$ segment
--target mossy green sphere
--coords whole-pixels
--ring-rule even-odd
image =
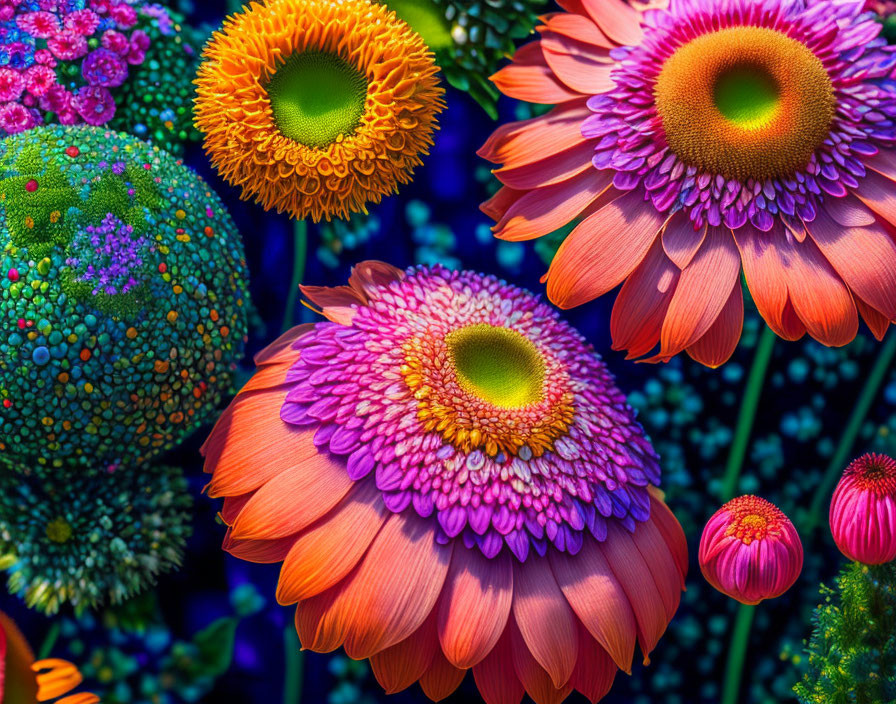
[[[0,141],[0,463],[29,473],[73,465],[96,471],[125,466],[131,471],[177,443],[199,425],[211,419],[224,397],[230,393],[247,334],[248,275],[240,237],[218,196],[193,172],[165,152],[129,136],[100,128],[51,126],[40,128]]]

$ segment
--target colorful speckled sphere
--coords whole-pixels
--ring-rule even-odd
[[[242,358],[247,329],[247,270],[240,238],[220,199],[197,175],[165,152],[129,136],[100,128],[51,126],[9,137],[0,144],[0,433],[0,462],[30,473],[71,464],[102,470],[138,465],[169,448],[210,417],[232,388],[237,362]]]

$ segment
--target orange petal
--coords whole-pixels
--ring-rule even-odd
[[[666,361],[703,337],[716,321],[729,299],[734,286],[739,286],[740,256],[729,229],[710,227],[705,240],[691,262],[682,272],[664,320],[661,335],[661,352],[655,359]]]
[[[232,529],[228,529],[222,547],[227,552],[237,558],[250,562],[264,564],[278,563],[284,560],[296,540],[296,536],[292,535],[287,537],[271,540],[241,540],[232,538]]]
[[[372,656],[370,662],[374,675],[387,694],[391,694],[404,690],[424,675],[431,665],[438,650],[438,640],[435,609],[421,627],[406,639]]]
[[[792,311],[788,315],[789,301],[786,279],[787,275],[777,243],[786,237],[783,226],[776,225],[769,233],[762,233],[750,227],[742,227],[735,231],[735,237],[741,256],[745,277],[751,294],[760,314],[776,334],[787,340],[798,340],[805,332],[805,328]]]
[[[313,443],[314,430],[301,429],[280,420],[280,411],[286,396],[285,389],[274,392],[258,391],[238,395],[220,418],[202,449],[205,459],[204,470],[213,474],[207,489],[211,497],[240,495],[253,491],[298,462],[317,454],[317,450]]]
[[[858,330],[858,316],[852,295],[842,280],[811,238],[801,243],[795,241],[783,243],[781,251],[787,266],[787,287],[795,312],[812,337],[828,346],[841,346],[853,341]]]
[[[313,330],[315,326],[313,323],[297,325],[284,333],[264,349],[256,354],[253,360],[256,366],[271,364],[290,363],[298,357],[298,352],[291,349],[292,344],[303,335]]]
[[[430,667],[420,679],[420,684],[425,694],[433,701],[439,701],[451,695],[460,685],[467,671],[459,669],[450,664],[440,651],[436,650]]]
[[[569,37],[544,30],[541,39],[544,58],[559,80],[572,90],[584,94],[598,94],[611,89],[616,85],[610,76],[615,63],[609,56],[607,51]]]
[[[444,592],[440,600],[438,624],[439,637],[444,655],[454,666],[464,669],[471,667],[485,658],[494,647],[504,630],[511,607],[513,592],[513,572],[510,554],[506,550],[493,559],[487,559],[477,550],[458,547],[453,554]]]
[[[884,338],[890,323],[884,315],[858,298],[855,298],[857,309],[876,339],[880,341]]]
[[[55,704],[98,704],[101,700],[97,695],[90,693],[79,693],[65,697],[56,701]]]
[[[878,222],[862,227],[845,227],[836,222],[824,209],[819,209],[816,219],[807,226],[811,237],[834,268],[853,292],[866,303],[881,313],[891,321],[896,320],[896,243],[883,225]]]
[[[37,701],[41,702],[51,700],[66,694],[82,683],[83,677],[76,666],[66,660],[50,658],[37,661],[31,665],[31,670],[36,673],[36,680],[38,688]]]
[[[728,301],[716,321],[702,337],[686,349],[687,353],[695,360],[711,368],[716,368],[727,362],[733,354],[741,337],[744,317],[743,292],[739,279],[735,284]]]
[[[661,596],[648,567],[641,556],[630,534],[612,520],[608,525],[608,537],[599,546],[631,603],[638,625],[638,640],[646,660],[665,630],[667,625],[665,610]]]
[[[239,391],[240,395],[254,391],[278,391],[280,387],[286,383],[286,377],[292,363],[298,359],[299,352],[287,348],[287,352],[291,353],[291,358],[278,363],[270,362],[261,366],[252,376],[246,384]],[[279,358],[287,357],[287,353],[281,352]]]
[[[641,42],[643,32],[640,25],[642,15],[623,0],[581,0],[583,7],[594,21],[609,38],[621,45],[635,46]]]
[[[383,289],[393,282],[402,280],[405,275],[403,271],[385,262],[374,260],[367,260],[356,264],[352,269],[349,279],[349,286],[355,290],[361,297],[369,297],[381,295]]]
[[[558,106],[546,114],[527,120],[508,123],[497,128],[477,153],[481,157],[494,163],[503,164],[509,168],[538,162],[553,155],[564,151],[582,142],[581,124],[592,113],[583,102]]]
[[[680,603],[681,591],[680,574],[675,560],[662,534],[652,520],[636,524],[635,532],[631,536],[633,541],[641,555],[644,563],[648,568],[658,589],[665,610],[667,622],[671,621]]]
[[[322,454],[317,454],[304,460],[294,460],[293,466],[270,480],[253,495],[233,523],[233,537],[242,539],[253,538],[271,539],[285,537],[296,533],[310,525],[333,507],[346,495],[353,483],[342,464]]]
[[[574,556],[559,552],[551,553],[551,565],[559,586],[575,613],[590,633],[610,655],[620,669],[630,673],[637,632],[637,624],[632,607],[621,585],[600,548],[597,541],[586,535],[581,551]]]
[[[410,514],[391,514],[359,565],[340,583],[324,592],[299,603],[296,615],[297,630],[303,646],[319,652],[329,652],[343,644],[349,657],[362,659],[404,640],[419,628],[434,606],[444,583],[451,557],[452,545],[438,545],[430,523]]]
[[[512,205],[525,195],[525,192],[511,189],[503,185],[492,197],[480,205],[480,210],[489,217],[497,222],[501,220]]]
[[[303,295],[314,304],[320,308],[320,312],[329,320],[344,325],[350,325],[357,308],[367,304],[367,297],[348,285],[333,287],[307,286],[302,285],[300,289]]]
[[[572,676],[571,683],[576,690],[580,692],[593,704],[600,700],[610,691],[618,669],[609,655],[591,636],[580,622],[579,627],[579,652],[575,670]]]
[[[34,661],[34,656],[22,633],[11,619],[0,611],[0,701],[6,701],[2,698],[4,694],[10,701],[31,703],[37,700],[38,686],[31,670],[31,665]],[[5,673],[3,668],[5,663]]]
[[[515,55],[512,64],[506,66],[493,75],[491,79],[502,93],[510,97],[527,102],[543,104],[557,104],[583,98],[583,94],[570,89],[558,79],[543,57],[540,41],[535,41],[519,49]]]
[[[530,653],[539,664],[549,674],[556,690],[562,687],[569,681],[575,666],[578,649],[576,619],[552,572],[548,558],[530,555],[526,563],[514,563],[513,604],[513,613],[515,621]]]
[[[512,241],[520,241],[536,238],[554,231],[574,220],[600,196],[610,186],[611,178],[608,172],[590,170],[582,173],[568,181],[530,191],[513,203],[493,229],[497,238]]]
[[[680,269],[685,269],[691,262],[703,243],[706,237],[708,225],[695,230],[692,222],[682,213],[677,213],[668,222],[662,234],[662,245],[666,254],[675,264]]]
[[[548,673],[542,668],[530,652],[524,638],[512,617],[509,622],[511,630],[511,638],[512,658],[516,674],[529,696],[538,704],[561,704],[572,690],[572,684],[566,684],[562,688],[557,689]]]
[[[256,490],[248,493],[237,496],[229,496],[225,498],[220,513],[221,518],[228,527],[232,525],[241,511],[256,492]]]
[[[657,238],[641,263],[626,280],[616,299],[612,310],[610,326],[614,350],[628,350],[627,359],[643,356],[652,350],[659,341],[664,318],[679,278],[680,271],[665,253],[661,241]]]
[[[688,551],[686,539],[682,527],[672,512],[662,499],[660,490],[650,485],[649,490],[651,502],[651,512],[650,519],[657,527],[664,538],[675,560],[681,579],[681,586],[684,587],[688,568]]]
[[[592,20],[582,15],[569,12],[558,12],[546,15],[541,18],[544,24],[544,29],[605,49],[614,49],[617,45],[609,40]]]
[[[276,594],[278,603],[286,605],[314,596],[337,584],[355,568],[386,520],[387,513],[380,494],[373,481],[362,481],[356,483],[342,501],[333,510],[304,532],[296,539],[282,566]]]
[[[616,287],[641,263],[659,233],[665,218],[650,202],[645,202],[640,191],[636,190],[620,196],[580,223],[562,243],[551,264],[547,277],[547,294],[551,301],[562,308],[570,308],[594,299]]]
[[[594,168],[591,162],[594,150],[592,143],[581,141],[577,145],[534,163],[505,167],[494,171],[495,176],[506,186],[516,190],[527,190],[549,186],[567,181],[587,170],[593,174]]]
[[[504,632],[494,648],[484,660],[473,667],[473,672],[477,688],[486,704],[519,704],[526,691],[514,672],[510,630],[509,623]]]

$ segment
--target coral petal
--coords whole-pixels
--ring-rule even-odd
[[[576,690],[580,692],[593,704],[600,700],[610,691],[618,669],[609,655],[591,636],[580,622],[579,627],[579,652],[575,670],[572,676],[571,683]]]
[[[311,323],[296,326],[285,332],[273,342],[255,355],[253,360],[256,366],[260,367],[269,364],[279,364],[293,361],[299,354],[292,349],[292,344],[303,335],[314,329],[315,325]]]
[[[551,678],[555,689],[563,687],[572,675],[578,651],[576,618],[553,575],[548,558],[531,554],[524,563],[515,563],[513,587],[513,613],[515,621],[530,653]]]
[[[562,308],[571,308],[601,296],[621,283],[642,261],[659,233],[665,218],[651,203],[644,201],[640,190],[636,189],[614,200],[579,224],[562,243],[551,264],[547,277],[547,293],[551,301]]]
[[[683,589],[688,568],[688,549],[685,534],[680,524],[672,512],[662,499],[660,490],[650,485],[648,489],[650,494],[651,512],[651,520],[657,526],[674,558],[681,578],[681,585]]]
[[[557,552],[550,555],[552,569],[562,591],[575,613],[592,635],[610,655],[620,669],[630,673],[637,632],[637,624],[630,602],[598,544],[593,538],[586,537],[579,553],[575,556]]]
[[[229,529],[221,547],[235,557],[249,562],[265,564],[279,563],[286,557],[296,540],[296,536],[291,536],[270,540],[241,540],[233,538]]]
[[[420,627],[435,605],[447,574],[453,546],[437,544],[431,524],[410,514],[391,514],[363,559],[343,581],[318,595],[299,603],[296,616],[297,628],[302,645],[318,652],[328,652],[344,644],[346,653],[354,659],[366,658],[405,639]]]
[[[233,524],[233,537],[238,538],[257,538],[270,539],[283,537],[294,534],[310,525],[333,507],[346,495],[352,484],[343,465],[322,454],[317,454],[303,461],[294,461],[293,466],[265,483],[247,503]]]
[[[374,260],[368,260],[356,264],[352,269],[349,279],[349,286],[358,293],[358,295],[365,298],[378,295],[391,283],[402,280],[405,275],[403,271],[385,262]]]
[[[558,79],[543,57],[540,40],[520,48],[514,58],[514,63],[506,66],[493,75],[491,79],[502,93],[510,97],[527,102],[545,104],[558,104],[582,98],[583,94],[570,89]]]
[[[496,645],[486,658],[472,668],[477,688],[486,704],[519,704],[525,694],[525,690],[514,671],[511,643],[510,628],[509,623]]]
[[[526,691],[536,704],[561,704],[573,688],[571,684],[565,684],[559,689],[555,687],[551,678],[529,651],[527,644],[514,620],[510,618],[512,657],[515,672]]]
[[[710,329],[698,340],[686,349],[687,353],[695,360],[711,368],[716,368],[727,362],[733,354],[741,337],[744,317],[743,290],[738,278],[727,303]]]
[[[527,120],[508,123],[497,128],[477,153],[481,157],[495,163],[503,164],[507,167],[514,167],[539,162],[543,159],[571,148],[582,142],[581,124],[592,113],[582,101],[578,103],[558,106],[544,115]]]
[[[457,668],[450,664],[440,651],[436,650],[430,667],[420,679],[420,685],[426,695],[433,701],[439,701],[451,695],[460,685],[467,671]]]
[[[591,163],[593,151],[593,146],[586,142],[582,141],[577,145],[537,162],[518,166],[506,167],[494,171],[495,175],[504,185],[517,190],[527,190],[544,187],[565,182],[587,170],[593,173],[594,169]]]
[[[595,201],[610,186],[611,177],[608,173],[597,172],[592,169],[564,182],[530,191],[516,201],[505,213],[494,229],[496,238],[517,241],[536,238],[549,233],[571,222]]]
[[[438,624],[442,649],[449,662],[460,668],[469,668],[481,661],[494,647],[504,630],[511,607],[513,592],[513,572],[510,553],[504,551],[493,559],[487,559],[478,551],[458,547],[454,552],[444,592],[440,600]]]
[[[342,501],[330,512],[300,535],[285,558],[281,571],[276,594],[278,603],[286,605],[314,596],[335,585],[350,573],[361,559],[386,520],[387,513],[379,492],[372,481],[363,481],[355,484]]]
[[[611,72],[614,64],[605,51],[601,54],[591,45],[545,30],[542,34],[542,48],[546,62],[562,82],[572,90],[584,94],[595,94],[602,93],[613,88],[615,84],[611,77]]]
[[[387,694],[391,694],[404,690],[424,675],[429,668],[438,650],[438,640],[435,609],[419,629],[406,639],[372,656],[370,662],[374,675]]]

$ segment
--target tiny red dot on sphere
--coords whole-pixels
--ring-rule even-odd
[[[163,262],[164,263],[160,263],[158,268],[160,273],[165,273],[167,270],[167,265]]]
[[[3,404],[5,408],[9,408],[12,406],[12,402],[8,399],[3,400]]]
[[[10,281],[14,282],[18,281],[20,277],[19,273],[16,268],[11,268],[8,272],[7,276]]]
[[[68,147],[65,152],[69,157],[74,158],[80,155],[80,151],[78,147],[73,145]]]
[[[26,183],[26,191],[34,193],[38,188],[38,181],[32,179]]]

